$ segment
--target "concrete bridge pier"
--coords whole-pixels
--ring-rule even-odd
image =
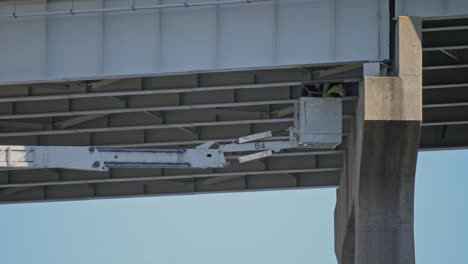
[[[349,147],[346,159],[346,163],[337,192],[337,204],[335,210],[335,250],[339,264],[415,264],[413,223],[414,193],[414,181],[422,116],[422,78],[421,19],[413,17],[400,17],[398,21],[396,46],[395,77],[365,76],[360,91],[360,97],[356,111],[356,120],[349,136]]]

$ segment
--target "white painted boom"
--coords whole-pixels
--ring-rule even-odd
[[[237,162],[242,163],[271,156],[274,152],[278,152],[282,150],[301,147],[318,148],[334,148],[341,143],[342,98],[318,98],[302,97],[297,103],[297,112],[294,116],[296,128],[289,128],[289,141],[257,141],[272,137],[271,131],[264,132],[239,138],[231,143],[222,145],[215,149],[210,149],[216,142],[208,142],[193,149],[151,149],[111,148],[64,146],[0,146],[0,167],[7,170],[53,168],[102,171],[117,167],[134,168],[221,168],[229,165],[223,153],[230,152],[256,152],[238,158]]]

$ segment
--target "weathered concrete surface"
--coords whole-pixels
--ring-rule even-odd
[[[356,198],[355,203],[356,263],[384,263],[393,264],[414,263],[413,213],[414,181],[418,148],[420,125],[420,121],[366,121],[364,128],[364,136],[361,168],[359,180],[359,188]]]
[[[400,77],[365,77],[364,84],[365,89],[364,93],[364,119],[367,121],[408,121],[421,120],[422,112],[422,101],[421,103],[422,95],[421,83],[416,80],[411,80],[414,78]]]
[[[337,205],[335,211],[335,249],[338,261],[342,264],[406,264],[415,262],[414,251],[413,215],[414,193],[414,180],[422,115],[422,100],[421,61],[420,20],[415,18],[400,17],[398,25],[398,77],[365,77],[356,111],[356,122],[350,133],[346,169],[342,176],[337,194]]]

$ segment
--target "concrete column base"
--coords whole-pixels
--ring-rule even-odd
[[[355,207],[355,263],[364,264],[408,264],[415,263],[414,248],[413,215],[414,193],[414,180],[419,141],[420,121],[370,121],[365,124],[364,138],[362,156],[362,163],[359,186]]]

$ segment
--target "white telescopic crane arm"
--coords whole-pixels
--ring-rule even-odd
[[[146,149],[86,147],[64,146],[0,146],[0,170],[36,169],[45,168],[56,168],[101,171],[106,171],[113,168],[222,168],[228,165],[224,153],[231,152],[256,152],[238,158],[237,162],[246,162],[267,157],[280,150],[302,147],[327,149],[334,148],[340,144],[342,139],[342,98],[316,98],[304,97],[299,99],[296,105],[294,115],[295,120],[293,128],[289,128],[289,141],[262,141],[272,136],[272,132],[268,131],[242,137],[228,144],[220,145],[216,148],[210,148],[217,143],[212,140],[193,149]]]

